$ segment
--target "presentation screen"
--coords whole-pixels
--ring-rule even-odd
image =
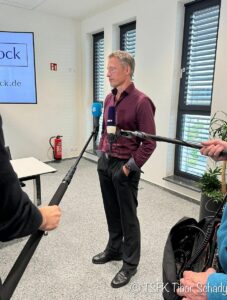
[[[0,32],[0,103],[12,103],[17,104],[21,103],[30,104],[37,104],[36,86],[35,67],[34,44],[34,37],[33,33],[29,32]]]

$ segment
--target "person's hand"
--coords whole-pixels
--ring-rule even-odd
[[[41,214],[43,219],[43,221],[39,229],[45,231],[49,231],[55,229],[59,224],[61,215],[61,211],[59,207],[60,206],[54,205],[52,206],[46,206],[39,208]]]
[[[123,166],[123,170],[124,174],[128,177],[128,176],[130,172],[130,171],[124,164]]]
[[[225,160],[227,159],[227,155],[220,155],[220,154],[223,150],[227,150],[227,142],[221,140],[215,139],[216,140],[212,140],[200,143],[204,146],[200,149],[201,154],[204,155],[209,156],[216,161]]]
[[[183,273],[183,277],[180,281],[180,288],[177,289],[177,294],[184,298],[181,300],[207,300],[206,285],[207,280],[209,275],[216,272],[213,268],[209,268],[206,272],[198,272],[200,273],[190,271],[186,271]]]

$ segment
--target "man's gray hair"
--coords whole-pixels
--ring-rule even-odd
[[[135,61],[131,54],[125,51],[117,50],[119,51],[116,51],[110,54],[108,57],[109,58],[115,57],[119,59],[122,64],[122,65],[127,66],[127,65],[129,66],[131,70],[130,74],[131,78],[132,78],[135,68]]]

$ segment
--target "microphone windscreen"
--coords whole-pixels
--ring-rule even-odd
[[[101,116],[102,112],[102,106],[101,102],[93,102],[92,107],[92,113],[93,117],[99,118]]]

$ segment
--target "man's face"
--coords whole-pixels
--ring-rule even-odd
[[[107,76],[109,79],[110,84],[113,88],[117,88],[122,85],[130,79],[130,68],[131,67],[122,65],[122,64],[119,59],[115,57],[111,57],[110,59],[109,57],[107,68]]]

